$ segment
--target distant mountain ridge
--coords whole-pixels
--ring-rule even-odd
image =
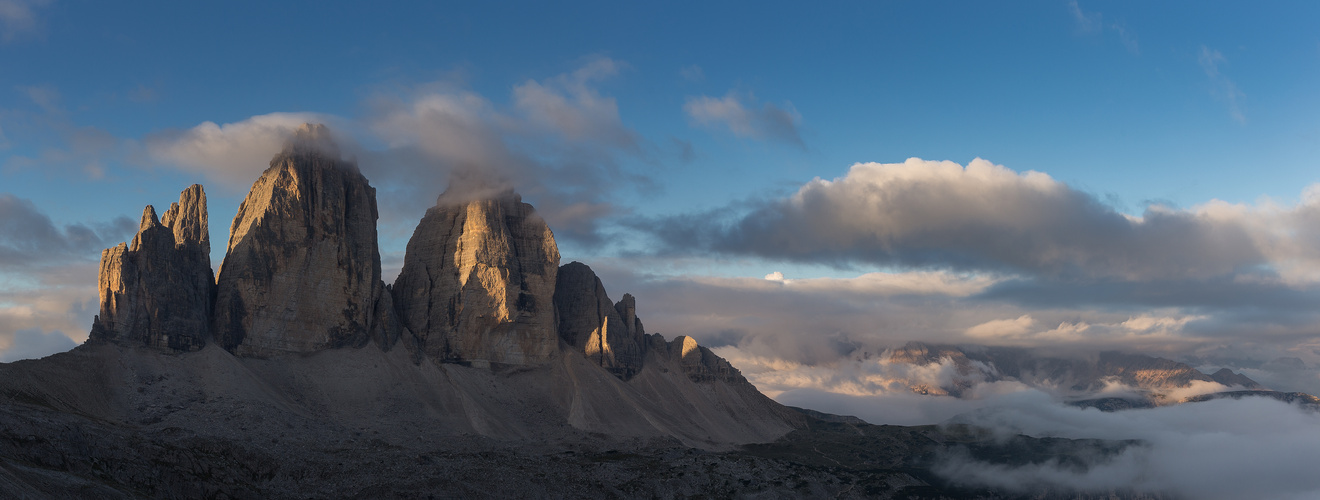
[[[981,382],[1017,381],[1032,387],[1048,388],[1066,398],[1070,396],[1082,404],[1108,409],[1127,409],[1205,400],[1170,396],[1199,382],[1216,384],[1243,391],[1258,391],[1263,395],[1268,389],[1246,376],[1225,368],[1208,375],[1187,364],[1154,356],[1108,351],[1089,356],[1064,356],[1043,354],[1031,348],[987,346],[960,346],[945,344],[931,344],[915,341],[883,353],[890,362],[923,365],[950,361],[955,368],[956,374],[948,383],[936,386],[914,383],[910,388],[915,392],[926,394],[959,396]],[[1128,392],[1118,396],[1102,396],[1106,392]]]

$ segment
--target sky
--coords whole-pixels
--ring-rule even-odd
[[[1240,414],[1266,413],[1306,436],[1320,436],[1314,415],[1261,403],[1217,402],[1204,434],[1171,430],[1189,415],[1168,407],[1111,419],[1036,403],[1034,389],[991,387],[978,401],[925,400],[912,395],[838,390],[874,374],[857,357],[914,340],[1090,352],[1112,349],[1165,356],[1205,370],[1230,367],[1276,390],[1320,392],[1320,79],[1320,6],[1312,2],[1011,2],[650,3],[336,2],[84,2],[65,0],[0,0],[0,362],[44,356],[83,342],[98,307],[96,280],[100,251],[132,238],[144,204],[164,209],[188,184],[203,183],[209,198],[213,266],[219,267],[237,204],[294,127],[305,122],[325,123],[377,189],[384,277],[393,280],[416,222],[455,177],[478,174],[516,188],[551,224],[564,260],[591,264],[615,299],[632,292],[649,332],[693,336],[733,362],[768,394],[792,398],[811,390],[819,407],[902,424],[934,421],[975,409],[1043,423],[1036,432],[1076,437],[1056,423],[1080,420],[1097,429],[1148,427],[1151,446],[1133,461],[1197,450],[1211,437],[1248,441],[1258,437],[1232,423]],[[1118,461],[1102,479],[1043,469],[977,474],[955,460],[949,469],[962,476],[1042,481],[1135,481]],[[1293,484],[1276,495],[1305,497],[1320,485]]]
[[[396,274],[412,227],[457,172],[480,171],[511,184],[548,219],[565,259],[591,263],[616,295],[632,291],[654,330],[814,364],[862,348],[909,340],[1146,349],[1249,369],[1282,357],[1320,364],[1320,317],[1314,312],[1320,269],[1320,112],[1320,38],[1312,29],[1320,8],[1301,1],[1243,8],[1228,3],[1032,2],[1005,7],[971,3],[887,2],[743,6],[702,3],[658,6],[607,3],[365,6],[337,2],[119,5],[53,0],[2,0],[0,6],[0,354],[9,359],[47,354],[82,341],[97,307],[94,277],[100,250],[131,238],[142,206],[167,204],[192,182],[205,184],[210,200],[213,264],[219,267],[236,205],[292,127],[307,121],[327,123],[378,189],[384,275]]]

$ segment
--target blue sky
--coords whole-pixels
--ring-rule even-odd
[[[95,272],[100,249],[130,238],[143,204],[166,205],[191,182],[204,183],[209,192],[214,266],[223,258],[227,229],[238,203],[290,127],[307,120],[329,123],[380,191],[382,253],[391,279],[412,228],[455,170],[483,168],[507,179],[552,222],[566,260],[585,260],[601,272],[615,295],[631,290],[661,329],[760,356],[801,354],[800,344],[827,337],[852,347],[914,339],[1141,348],[1247,365],[1283,356],[1320,364],[1320,320],[1308,305],[1320,292],[1320,241],[1314,235],[1320,150],[1320,7],[1305,1],[1246,6],[1224,2],[866,2],[826,4],[543,4],[282,2],[116,4],[57,0],[0,0],[0,266],[0,349],[38,355],[81,341],[96,309]],[[783,305],[766,311],[756,298]],[[761,279],[776,270],[788,280]]]

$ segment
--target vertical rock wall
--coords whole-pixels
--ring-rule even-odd
[[[94,321],[90,337],[130,345],[145,345],[182,351],[199,350],[210,339],[211,314],[214,295],[214,278],[211,270],[206,197],[201,185],[193,185],[182,192],[179,199],[158,221],[154,206],[145,207],[138,233],[130,245],[121,244],[103,251],[98,282],[100,297],[100,312]]]
[[[354,163],[341,160],[325,126],[304,125],[256,182],[241,205],[232,225],[227,253],[219,273],[215,314],[215,332],[219,343],[238,355],[263,356],[366,344],[375,325],[377,305],[383,291],[376,227],[378,214],[374,190]]]
[[[580,262],[573,262],[560,267],[554,301],[558,316],[558,333],[561,339],[575,347],[587,357],[625,381],[641,370],[645,351],[644,331],[635,311],[635,301],[629,293],[618,304],[612,304],[600,280],[588,266]]]
[[[461,193],[445,193],[421,220],[407,246],[403,269],[393,287],[395,306],[403,326],[415,336],[415,341],[427,356],[444,361],[470,362],[477,365],[496,363],[517,365],[542,363],[558,352],[553,298],[560,257],[552,233],[540,216],[517,195],[510,190],[487,199],[461,200]]]

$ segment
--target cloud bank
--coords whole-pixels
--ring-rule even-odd
[[[208,121],[186,130],[167,130],[148,135],[143,142],[146,153],[152,162],[158,165],[201,174],[208,178],[236,188],[248,187],[268,167],[271,157],[280,152],[297,127],[305,123],[335,122],[335,118],[313,113],[272,113],[252,117],[242,121],[220,125]]]
[[[1320,496],[1320,478],[1312,473],[1313,464],[1320,459],[1320,414],[1266,398],[1221,399],[1208,402],[1110,413],[1072,408],[1054,403],[1041,394],[1021,393],[1014,400],[965,415],[962,421],[1011,433],[1050,437],[1142,440],[1141,446],[1130,447],[1114,458],[1094,462],[1085,470],[1062,466],[1056,462],[1017,467],[987,464],[956,456],[946,457],[937,472],[955,482],[1025,491],[1042,485],[1081,490],[1132,490],[1150,493],[1173,493],[1187,498],[1218,499],[1260,498],[1265,499],[1299,499]]]
[[[1244,281],[1302,283],[1320,282],[1320,189],[1309,188],[1301,204],[1284,208],[1268,202],[1253,206],[1213,201],[1187,210],[1152,204],[1139,218],[1119,213],[1090,194],[1073,189],[1041,172],[1017,172],[978,158],[965,166],[913,158],[901,164],[860,163],[853,166],[846,175],[832,180],[814,179],[790,196],[714,212],[647,221],[659,241],[670,249],[695,248],[718,253],[817,263],[891,265],[1018,273],[1045,278],[1143,282],[1180,279],[1201,280],[1225,276]],[[731,220],[713,215],[742,213]]]

